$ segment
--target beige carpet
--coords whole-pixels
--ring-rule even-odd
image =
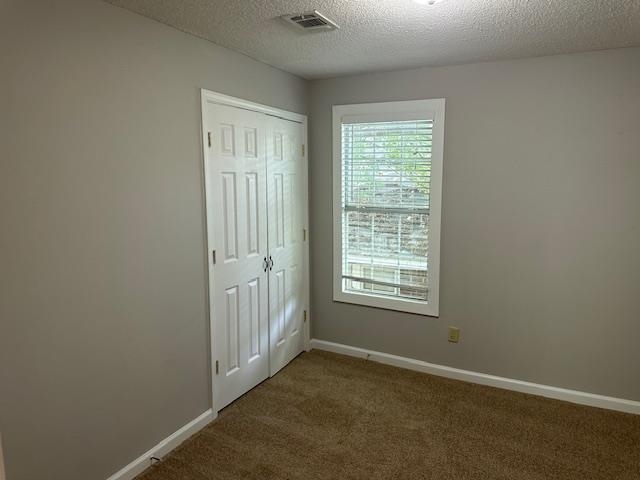
[[[277,375],[257,387],[225,409],[217,420],[142,475],[138,480],[333,479],[538,479],[615,480],[640,479],[640,417],[561,402],[427,375],[329,353],[314,351],[302,355]]]

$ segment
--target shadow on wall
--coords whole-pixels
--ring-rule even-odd
[[[2,445],[2,437],[0,432],[0,480],[6,480],[5,470],[4,465],[4,461]]]

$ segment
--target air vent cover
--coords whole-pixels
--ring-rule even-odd
[[[300,14],[286,15],[282,16],[283,20],[288,22],[303,30],[334,30],[340,27],[336,24],[320,13],[315,11]]]

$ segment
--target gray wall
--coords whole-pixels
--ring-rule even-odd
[[[486,373],[640,401],[640,48],[594,53],[375,74],[312,82],[311,91],[311,165],[310,169],[313,336],[317,338]],[[440,319],[332,302],[331,135],[331,105],[336,104],[403,100],[442,97],[447,98],[443,195]],[[447,326],[461,327],[460,344],[447,343]]]
[[[0,3],[0,316],[0,421],[9,480],[102,480],[210,407],[205,279],[206,275],[201,161],[199,87],[203,87],[306,114],[307,84],[302,80],[114,6],[93,0],[13,0]]]
[[[313,323],[315,337],[483,372],[639,400],[640,328],[640,134],[640,49],[369,75],[312,83],[311,156]],[[203,87],[306,114],[306,85],[304,81],[113,6],[93,0],[3,0],[0,4],[0,416],[9,480],[102,480],[209,407],[208,337],[198,88]],[[332,103],[447,97],[442,258],[441,318],[437,319],[334,303],[331,299],[331,165],[330,113]],[[446,342],[447,325],[461,326],[462,342],[455,346]]]

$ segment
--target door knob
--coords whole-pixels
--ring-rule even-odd
[[[273,267],[274,262],[273,261],[273,260],[271,256],[269,256],[269,270],[271,271]]]

